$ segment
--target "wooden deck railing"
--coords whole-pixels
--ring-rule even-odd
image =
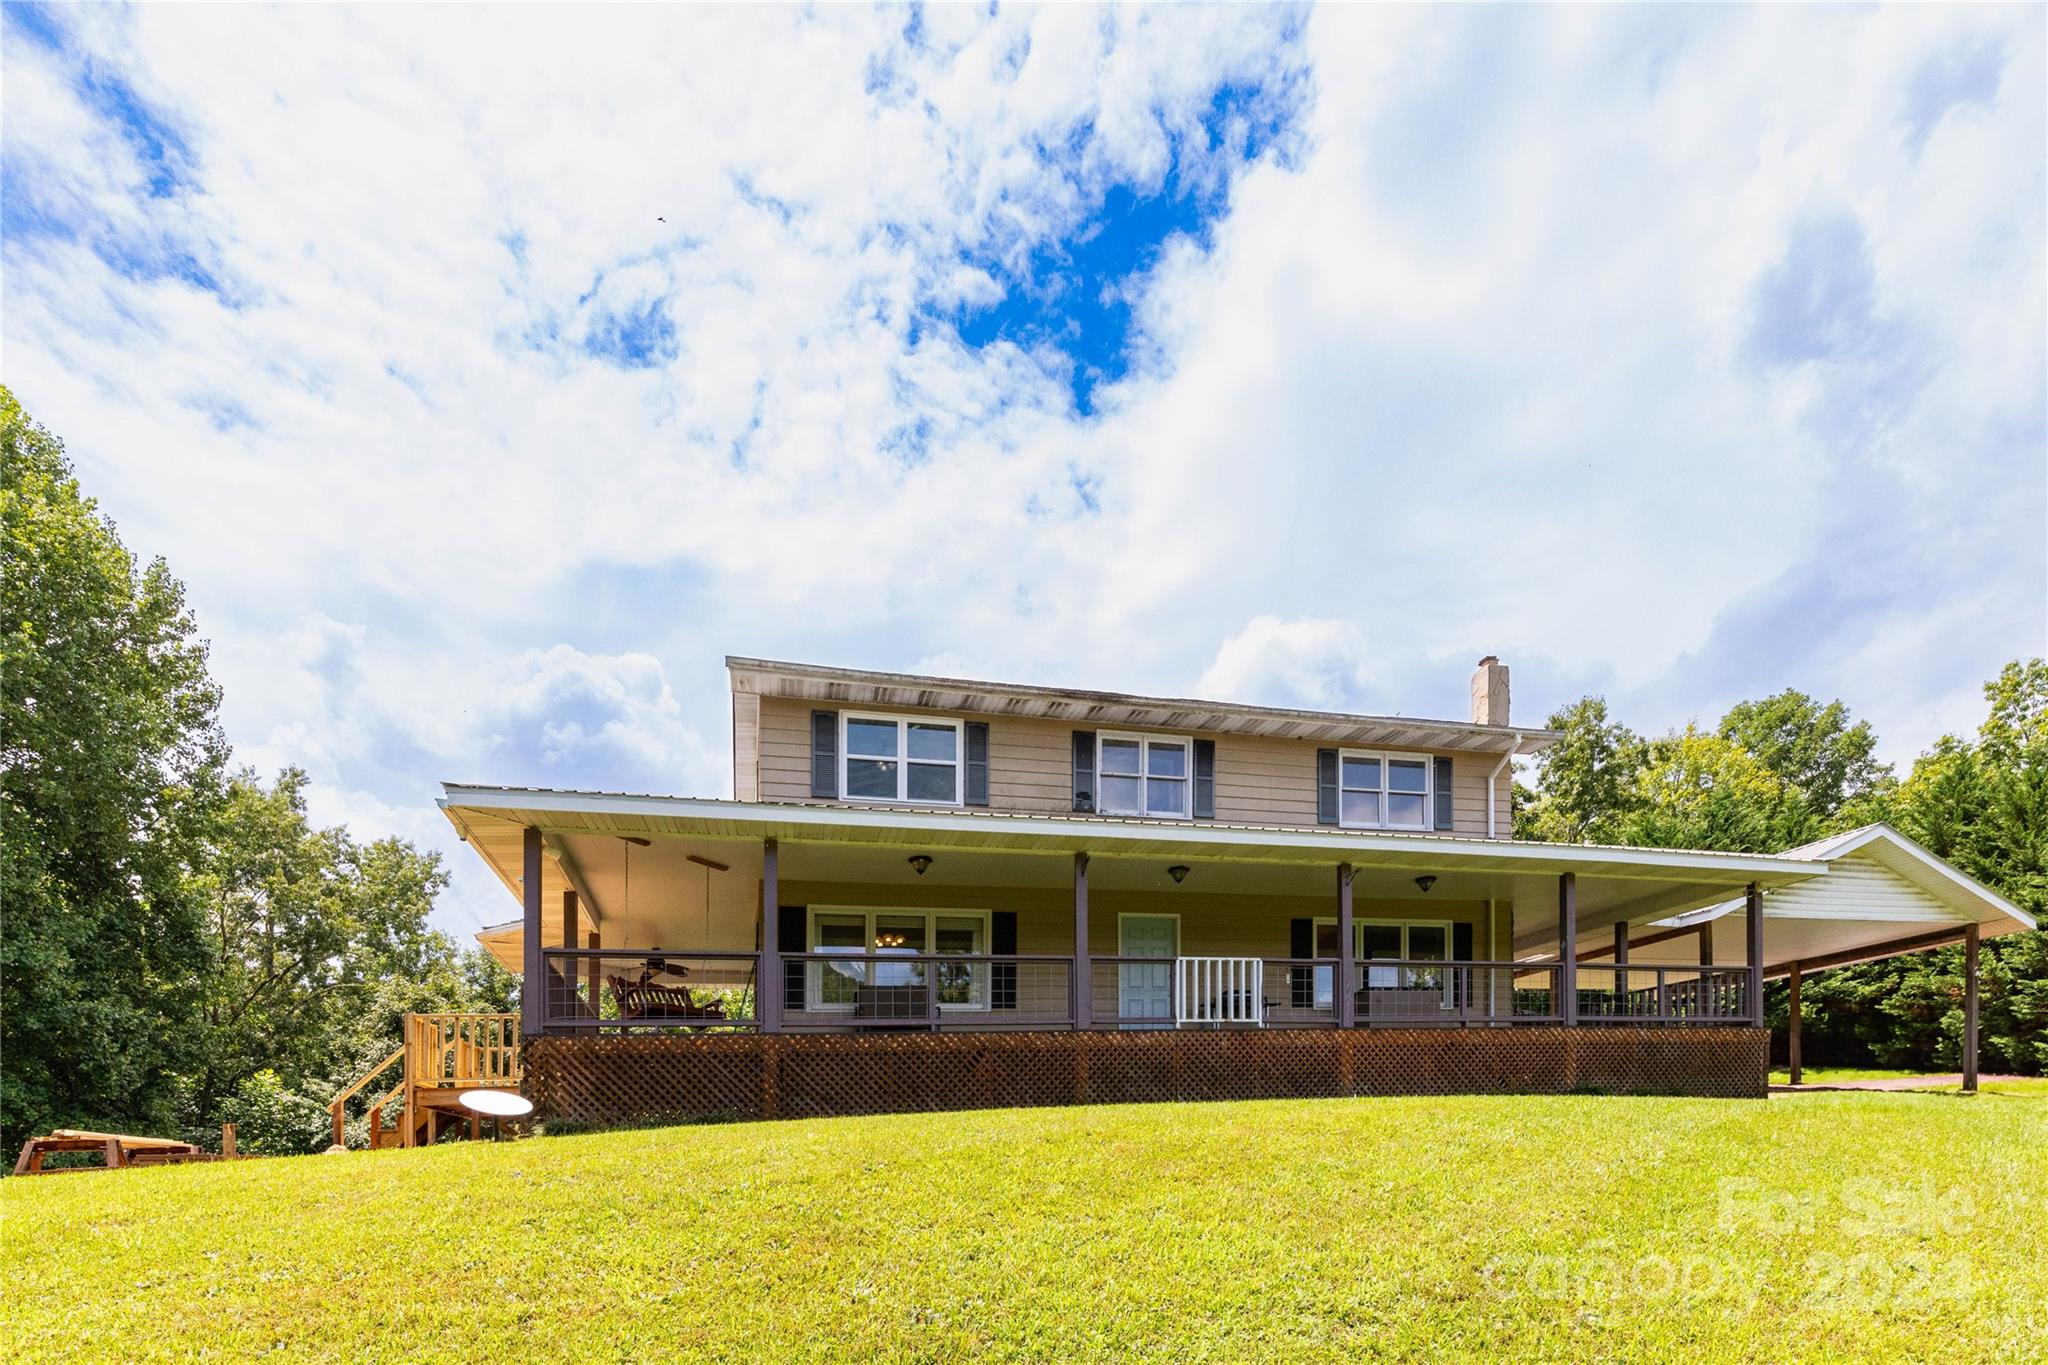
[[[520,1081],[520,1017],[516,1014],[437,1013],[406,1016],[406,1044],[408,1076],[414,1085],[442,1087],[515,1086]]]
[[[406,1014],[403,1025],[403,1043],[335,1096],[328,1106],[336,1145],[346,1145],[346,1104],[395,1065],[403,1064],[397,1084],[370,1104],[369,1115],[374,1148],[384,1113],[395,1104],[402,1105],[401,1133],[409,1146],[417,1092],[422,1089],[512,1088],[522,1081],[520,1019],[516,1013],[440,1013]]]

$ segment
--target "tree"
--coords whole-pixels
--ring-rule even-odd
[[[1607,702],[1601,696],[1587,696],[1551,714],[1546,727],[1563,732],[1558,741],[1536,755],[1537,791],[1528,797],[1518,791],[1515,813],[1516,837],[1563,843],[1615,842],[1621,839],[1621,824],[1637,800],[1637,778],[1648,758],[1648,747],[1632,730],[1610,719]]]
[[[140,569],[93,501],[83,496],[59,441],[29,419],[8,389],[0,388],[0,906],[0,1141],[9,1150],[31,1132],[59,1126],[143,1125],[166,1117],[197,1003],[193,986],[206,955],[190,872],[200,835],[218,798],[227,749],[216,719],[219,697],[181,587],[160,559]]]
[[[1643,846],[1722,850],[1738,852],[1774,852],[1786,846],[1786,819],[1804,817],[1788,799],[1784,781],[1738,743],[1689,726],[1683,734],[1653,743],[1650,760],[1637,773],[1633,798],[1617,821],[1622,842]]]
[[[1889,803],[1900,830],[2038,917],[2048,910],[2048,666],[2034,660],[2010,663],[1984,689],[1989,711],[1974,740],[1945,735],[1917,760]],[[1962,1031],[1962,949],[1952,947],[1818,974],[1808,988],[1821,1031],[1808,1030],[1807,1057],[1813,1061],[1946,1068],[1958,1064]],[[1984,1065],[2033,1075],[2048,1071],[2048,932],[2037,931],[1992,939],[1982,949],[1980,1045]]]
[[[343,829],[313,829],[306,815],[304,772],[287,768],[268,791],[247,771],[234,777],[216,823],[202,882],[212,964],[203,988],[203,1018],[191,1106],[205,1120],[247,1079],[266,1069],[276,1073],[285,1090],[322,1089],[359,1060],[350,1044],[389,981],[423,981],[453,957],[453,943],[425,927],[435,897],[447,882],[436,852],[422,853],[393,838],[360,845]],[[396,1020],[384,1031],[386,1050],[396,1041]]]
[[[1825,832],[1845,809],[1867,809],[1889,782],[1889,769],[1874,758],[1876,738],[1867,721],[1850,722],[1849,713],[1839,700],[1821,705],[1805,693],[1790,689],[1759,701],[1743,701],[1730,708],[1718,726],[1719,737],[1744,749],[1783,784],[1773,823],[1791,844],[1807,842]]]

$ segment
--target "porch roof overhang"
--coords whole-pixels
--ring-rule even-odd
[[[1485,725],[1471,722],[1333,712],[883,672],[728,656],[726,662],[733,691],[819,703],[911,708],[1049,719],[1087,726],[1122,726],[1316,740],[1340,744],[1378,745],[1500,754],[1531,754],[1558,740],[1559,732],[1538,727]]]
[[[1878,822],[1787,851],[1784,857],[1825,864],[1830,876],[1765,891],[1765,974],[1772,977],[1872,960],[1960,941],[1973,924],[1984,939],[2036,928],[2036,918],[1891,826]],[[1643,952],[1632,952],[1631,961],[1697,960],[1697,939],[1703,932],[1715,946],[1716,960],[1739,959],[1743,949],[1742,900],[1735,897],[1660,920]]]
[[[446,784],[442,806],[447,817],[516,898],[520,895],[522,831],[534,827],[543,839],[543,923],[554,942],[560,891],[578,890],[583,926],[629,921],[626,886],[638,886],[641,907],[666,884],[673,897],[695,904],[697,870],[685,862],[691,852],[726,865],[730,875],[703,878],[704,925],[749,923],[763,839],[778,840],[785,882],[814,876],[909,884],[903,852],[943,854],[924,884],[1059,886],[1069,879],[1071,855],[1085,852],[1098,861],[1090,880],[1105,892],[1153,883],[1172,862],[1203,869],[1193,884],[1216,893],[1334,894],[1333,869],[1343,863],[1357,869],[1359,894],[1394,899],[1421,898],[1413,879],[1424,872],[1437,879],[1436,901],[1500,899],[1555,907],[1559,873],[1577,874],[1580,924],[1587,932],[1622,919],[1638,923],[1717,903],[1751,882],[1775,888],[1823,875],[1827,864],[1811,859],[1701,851],[1528,843],[1428,834],[833,804],[804,804]],[[479,937],[509,965],[517,962],[518,925],[506,924]],[[1550,951],[1555,951],[1554,914],[1524,912],[1517,923],[1550,924]],[[645,920],[627,935],[645,944]],[[622,841],[649,841],[636,854]]]

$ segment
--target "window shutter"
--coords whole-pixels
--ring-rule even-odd
[[[1215,745],[1213,740],[1196,738],[1193,742],[1193,817],[1199,819],[1213,819],[1215,815]]]
[[[811,795],[815,798],[838,799],[838,713],[833,710],[813,710],[811,723],[812,781]]]
[[[1093,813],[1096,807],[1094,798],[1096,738],[1095,731],[1073,731],[1072,742],[1072,809],[1077,812]]]
[[[807,952],[807,915],[805,906],[779,906],[778,911],[778,952],[786,954]],[[802,1011],[805,1007],[805,966],[804,962],[784,961],[784,1009]]]
[[[967,722],[964,727],[965,766],[964,779],[964,802],[967,806],[989,806],[989,728],[986,722]]]
[[[1452,793],[1452,759],[1448,757],[1437,757],[1434,761],[1434,828],[1438,830],[1451,830],[1454,824]]]
[[[1338,790],[1338,751],[1333,749],[1318,749],[1316,754],[1317,788],[1317,820],[1319,824],[1336,825],[1339,821]]]
[[[991,1009],[1017,1009],[1017,978],[1018,964],[999,962],[990,965]],[[990,933],[991,940],[990,951],[996,955],[1011,955],[1017,953],[1017,914],[1011,911],[996,911],[991,914]]]
[[[1314,1005],[1314,968],[1297,966],[1289,970],[1289,987],[1291,1004],[1294,1009],[1312,1009]],[[1314,920],[1307,918],[1293,918],[1290,923],[1290,958],[1307,959],[1314,957]]]

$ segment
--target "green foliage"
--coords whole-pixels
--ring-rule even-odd
[[[1561,738],[1535,757],[1538,789],[1526,795],[1518,788],[1514,824],[1516,837],[1566,843],[1612,843],[1621,840],[1624,820],[1634,811],[1640,776],[1649,759],[1648,745],[1628,727],[1611,720],[1605,698],[1590,695],[1550,715],[1546,727],[1563,732]]]
[[[306,820],[304,773],[287,769],[267,791],[247,772],[234,777],[213,830],[201,879],[213,964],[202,985],[203,1012],[195,1101],[202,1114],[257,1068],[275,1068],[298,1086],[310,1080],[333,1081],[337,1039],[357,1029],[387,979],[420,976],[452,946],[424,926],[436,894],[447,883],[438,856],[389,839],[361,846],[342,829],[315,830]]]
[[[1637,771],[1634,789],[1617,821],[1622,842],[1643,846],[1754,852],[1775,851],[1786,846],[1787,820],[1800,818],[1781,778],[1736,742],[1689,727],[1680,735],[1652,743],[1650,760]]]
[[[139,568],[74,478],[60,445],[0,387],[0,822],[0,1151],[53,1126],[188,1133],[204,1139],[230,1118],[253,1126],[240,1137],[250,1151],[305,1151],[304,1115],[322,1110],[326,1097],[396,1045],[406,1010],[506,1009],[513,983],[493,961],[425,927],[445,877],[436,855],[391,838],[361,844],[342,829],[315,830],[306,818],[304,773],[289,769],[267,790],[249,772],[227,777],[228,747],[215,719],[219,699],[180,586],[161,561]]]
[[[1781,783],[1774,823],[1795,842],[1806,842],[1820,834],[1823,826],[1851,803],[1867,803],[1887,782],[1890,772],[1873,757],[1877,739],[1867,721],[1850,722],[1848,712],[1839,700],[1822,705],[1806,694],[1790,689],[1761,701],[1736,703],[1722,719],[1717,734],[1748,752]]]
[[[2040,1198],[2048,1103],[2029,1096],[1836,1094],[1749,1101],[1521,1096],[1123,1105],[664,1128],[0,1184],[0,1218],[36,1234],[0,1239],[0,1272],[23,1289],[0,1318],[0,1358],[411,1360],[436,1351],[478,1357],[811,1361],[2038,1360],[2048,1354],[2048,1202]]]
[[[237,1151],[250,1155],[265,1156],[299,1155],[322,1151],[332,1139],[332,1125],[324,1103],[287,1090],[276,1072],[266,1068],[241,1079],[232,1095],[218,1107],[219,1121],[236,1125]]]
[[[10,392],[0,387],[0,859],[0,1021],[0,1142],[8,1151],[28,1133],[58,1124],[148,1126],[169,1121],[168,1096],[192,1027],[206,951],[191,873],[218,798],[227,746],[215,719],[219,699],[180,586],[160,560],[139,568],[74,478],[59,441],[28,419]]]
[[[1875,735],[1836,701],[1823,705],[1797,690],[1733,706],[1711,734],[1690,726],[1682,733],[1644,742],[1610,717],[1604,698],[1586,697],[1549,718],[1565,738],[1537,759],[1538,788],[1517,799],[1518,837],[1771,853],[1883,819],[2038,917],[2048,913],[2048,665],[2039,660],[2009,662],[1985,688],[1987,716],[1974,739],[1945,736],[1920,757],[1902,783],[1874,759]],[[1959,1063],[1962,1033],[1962,950],[1949,948],[1816,974],[1803,984],[1805,1059],[1843,1064],[1952,1069]],[[2048,1074],[2048,931],[2000,937],[1984,945],[1980,976],[1980,1058],[1986,1069]],[[1788,1007],[1783,983],[1768,987],[1767,1006],[1782,1032]]]

